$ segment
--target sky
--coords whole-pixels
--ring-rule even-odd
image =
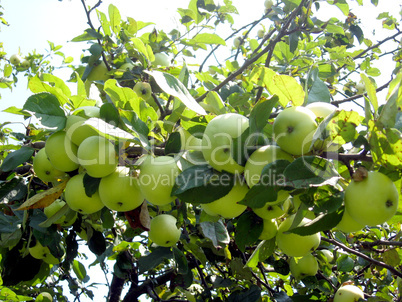
[[[61,2],[57,0],[1,0],[0,4],[4,7],[4,16],[11,26],[1,26],[0,41],[4,43],[4,47],[8,57],[14,53],[21,52],[23,56],[34,49],[43,54],[48,48],[48,40],[58,45],[63,45],[62,51],[68,56],[73,56],[75,59],[73,63],[78,64],[82,50],[88,48],[87,43],[73,43],[68,41],[81,34],[88,27],[81,0],[65,0]],[[176,12],[178,7],[186,8],[189,1],[185,0],[104,0],[99,9],[105,12],[111,2],[118,7],[123,18],[128,16],[141,21],[151,21],[157,23],[155,28],[163,28],[166,33],[179,25],[179,16]],[[4,89],[0,89],[0,123],[7,121],[21,121],[14,115],[6,114],[1,111],[11,106],[22,107],[25,101],[31,94],[26,88],[27,84],[26,78],[20,75],[18,86],[11,91]],[[264,10],[264,0],[232,0],[241,15],[235,17],[235,23],[237,28],[261,17]],[[386,0],[380,0],[380,9],[369,4],[369,9],[365,11],[362,21],[362,27],[371,28],[379,12],[388,10],[396,16],[399,11],[398,1]],[[323,11],[322,21],[331,17],[344,18],[340,11],[332,7]],[[95,282],[94,275],[100,276],[99,282],[104,282],[103,272],[95,269],[91,274],[91,282]],[[104,301],[105,290],[94,291],[96,295],[94,301]],[[71,72],[56,71],[56,74],[66,80]],[[374,40],[378,40],[385,34],[377,27]],[[385,70],[387,81],[391,70]],[[22,131],[23,127],[15,125],[15,129]],[[97,1],[91,0],[86,3],[96,3]],[[92,262],[95,258],[91,258],[86,263]],[[355,9],[357,16],[359,11]],[[93,14],[93,20],[97,19]]]

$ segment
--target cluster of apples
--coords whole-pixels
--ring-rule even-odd
[[[11,55],[9,60],[11,64],[24,70],[26,70],[30,68],[31,67],[31,63],[28,59],[24,59],[18,54],[15,54]]]

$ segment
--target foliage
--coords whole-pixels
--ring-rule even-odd
[[[91,278],[87,273],[79,247],[86,244],[103,269],[108,262],[114,263],[108,301],[136,301],[142,294],[159,301],[328,301],[345,281],[362,287],[368,301],[399,301],[402,274],[401,209],[386,223],[347,234],[336,228],[342,216],[344,191],[357,168],[379,171],[389,176],[401,192],[401,121],[402,92],[401,51],[399,23],[385,11],[378,18],[390,33],[380,41],[372,41],[366,36],[358,17],[349,11],[350,1],[326,1],[334,8],[342,11],[344,19],[319,20],[314,13],[321,10],[322,0],[277,0],[259,19],[239,29],[232,16],[239,13],[229,0],[219,6],[212,0],[190,1],[187,8],[179,9],[181,27],[168,32],[132,18],[122,19],[118,7],[110,5],[106,14],[98,10],[101,1],[91,8],[82,0],[90,27],[71,41],[88,45],[79,65],[72,64],[72,58],[61,52],[61,47],[49,42],[49,54],[30,53],[24,58],[31,63],[28,69],[10,63],[5,52],[0,48],[1,88],[8,89],[17,85],[19,74],[28,76],[31,95],[22,108],[10,107],[4,111],[23,116],[26,121],[26,133],[13,132],[8,121],[0,124],[0,262],[0,301],[31,301],[42,291],[50,291],[57,301],[67,301],[61,282],[67,280],[70,291],[78,299],[93,296]],[[224,113],[238,113],[248,117],[250,126],[246,133],[232,143],[239,147],[238,162],[243,165],[248,156],[260,146],[274,143],[272,123],[284,107],[305,105],[319,101],[331,103],[340,109],[324,119],[317,117],[318,129],[313,138],[311,152],[290,162],[279,160],[267,165],[261,174],[272,178],[272,171],[285,177],[285,190],[290,194],[289,203],[277,223],[294,214],[297,223],[307,216],[312,219],[311,223],[295,228],[295,221],[290,231],[304,236],[321,232],[321,244],[313,253],[318,260],[320,269],[317,275],[297,280],[289,272],[289,257],[276,247],[275,239],[260,240],[263,220],[252,211],[277,198],[278,184],[254,185],[240,203],[248,207],[239,217],[228,219],[207,215],[200,205],[215,201],[228,194],[236,177],[244,180],[243,176],[215,170],[205,163],[200,150],[184,148],[179,129],[184,129],[194,137],[200,137],[213,117]],[[87,106],[100,108],[98,117],[91,117],[84,122],[114,143],[119,156],[119,165],[126,165],[138,173],[144,154],[167,155],[178,160],[182,172],[177,178],[171,194],[177,197],[170,205],[158,206],[146,202],[128,213],[106,209],[87,215],[79,214],[72,225],[53,224],[65,214],[72,218],[76,213],[66,206],[49,219],[42,210],[63,194],[66,183],[45,183],[37,177],[32,167],[33,157],[51,134],[66,127],[67,117],[72,115],[85,116]],[[150,218],[165,212],[176,217],[182,230],[180,241],[173,247],[158,247],[149,242],[147,234]],[[37,241],[49,248],[52,255],[62,261],[58,265],[31,257],[29,250]],[[72,68],[69,80],[55,77],[50,54],[62,56],[64,67]],[[152,88],[152,98],[144,100],[132,90],[136,82],[149,82]],[[384,75],[374,62],[384,58],[394,67],[392,74]],[[167,53],[171,66],[154,66],[155,53]],[[85,182],[87,191],[95,192],[100,181],[89,177]],[[106,68],[99,78],[90,75],[102,61]],[[227,23],[232,30],[225,39],[217,31]],[[214,186],[214,180],[230,179],[230,186]],[[394,40],[395,49],[384,51],[384,43]],[[323,250],[332,250],[335,260],[328,260]],[[240,37],[240,47],[230,46],[235,37]],[[264,36],[258,39],[254,31],[264,29]],[[101,28],[95,28],[92,21],[96,16]],[[125,297],[121,297],[124,286],[129,287]],[[219,54],[220,49],[226,49],[228,57]],[[385,98],[379,93],[385,89],[389,92]],[[69,171],[70,178],[79,171]],[[211,57],[216,57],[216,64],[212,65]],[[121,69],[126,62],[130,69]]]

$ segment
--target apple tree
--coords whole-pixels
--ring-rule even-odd
[[[19,75],[28,76],[30,95],[21,108],[10,106],[4,111],[23,116],[26,132],[14,132],[10,121],[1,123],[0,170],[0,301],[60,301],[93,299],[96,286],[85,264],[86,254],[94,254],[105,275],[107,301],[229,301],[401,301],[402,273],[401,209],[402,129],[400,109],[402,105],[402,56],[400,23],[390,12],[379,11],[377,21],[389,34],[372,38],[361,24],[365,7],[378,5],[385,1],[354,1],[284,0],[250,1],[261,13],[260,18],[248,24],[236,24],[234,16],[243,14],[230,1],[188,0],[188,7],[177,9],[181,24],[169,32],[150,23],[123,16],[115,4],[103,9],[101,0],[92,6],[81,0],[89,27],[80,35],[69,39],[85,47],[79,62],[61,52],[60,47],[49,42],[50,52],[63,58],[62,66],[69,70],[69,77],[61,78],[54,75],[55,66],[48,56],[34,52],[27,55],[0,53],[1,89],[17,88]],[[324,7],[341,12],[342,18],[326,17],[321,13]]]

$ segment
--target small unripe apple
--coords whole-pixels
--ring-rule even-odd
[[[323,249],[323,250],[318,251],[321,252],[324,257],[326,258],[329,263],[333,262],[334,260],[334,255],[331,251],[327,249]]]
[[[242,42],[242,38],[238,37],[236,37],[233,42],[233,44],[235,48],[239,48]]]
[[[35,302],[52,302],[53,300],[52,295],[49,293],[47,292],[43,292],[41,293],[36,297]]]
[[[335,294],[333,302],[355,302],[359,300],[360,299],[364,299],[364,294],[362,290],[356,286],[352,285],[344,285],[339,288]]]
[[[356,85],[356,89],[358,94],[362,94],[366,92],[366,89],[364,83],[359,83]]]
[[[264,37],[265,33],[265,31],[261,29],[259,31],[258,29],[257,36],[258,38],[262,39]]]
[[[152,66],[158,66],[169,67],[170,65],[170,61],[168,56],[164,53],[156,53],[154,54],[155,58],[153,62],[152,60]]]
[[[290,270],[293,276],[297,279],[301,279],[308,276],[315,276],[317,273],[319,268],[317,259],[310,253],[300,258],[298,258],[292,257],[289,262],[289,264]]]
[[[263,222],[263,228],[262,232],[259,237],[260,240],[268,240],[273,238],[276,236],[278,228],[276,220],[270,220],[264,219]]]
[[[87,80],[91,82],[96,81],[105,81],[109,79],[110,79],[111,76],[108,74],[107,75],[108,71],[106,64],[103,62],[105,61],[101,61],[93,67],[87,78]]]
[[[65,172],[58,170],[52,165],[47,156],[44,148],[43,148],[38,151],[33,160],[33,168],[38,178],[45,182],[52,182],[65,177],[68,175]]]
[[[151,98],[152,91],[151,86],[149,83],[145,82],[137,82],[134,87],[133,89],[136,94],[142,99],[145,100],[149,100],[147,99]]]
[[[65,130],[68,138],[76,145],[78,146],[87,138],[91,136],[98,136],[99,134],[94,128],[89,125],[85,124],[86,118],[76,115],[71,115],[67,117],[67,118]]]
[[[25,70],[29,69],[31,67],[31,63],[30,61],[25,59],[26,60],[23,60],[20,66],[22,68]]]
[[[21,63],[22,59],[20,56],[21,55],[15,54],[11,55],[11,56],[9,60],[12,65],[19,65]]]
[[[130,71],[134,68],[134,64],[130,63],[125,63],[118,68],[125,71]]]
[[[177,220],[174,216],[167,214],[160,214],[152,219],[150,225],[150,229],[148,234],[151,241],[160,246],[166,247],[170,247],[176,244],[179,239],[181,234],[181,230],[176,226]]]
[[[35,246],[31,247],[29,247],[29,252],[31,256],[37,259],[43,260],[45,262],[49,264],[59,264],[61,260],[62,260],[64,256],[60,259],[59,259],[52,255],[48,247],[46,246],[42,246],[42,244],[38,241],[37,241]]]
[[[53,216],[66,205],[66,202],[60,199],[56,199],[53,203],[48,206],[44,208],[44,214],[49,218]],[[70,218],[68,220],[65,214],[53,223],[58,224],[65,227],[70,226],[74,223],[77,218],[77,214],[73,212],[71,212],[75,214]]]
[[[65,131],[59,131],[54,133],[47,139],[45,147],[45,151],[48,158],[52,165],[57,169],[61,171],[68,172],[76,170],[79,166],[77,156],[77,152],[78,148],[77,145],[73,144],[67,136]]]
[[[264,5],[266,9],[270,9],[273,5],[273,1],[271,0],[266,0],[264,3]]]
[[[306,104],[306,108],[310,109],[317,117],[321,118],[325,118],[329,115],[334,112],[338,109],[337,107],[329,103],[325,102],[314,102],[307,105]]]

